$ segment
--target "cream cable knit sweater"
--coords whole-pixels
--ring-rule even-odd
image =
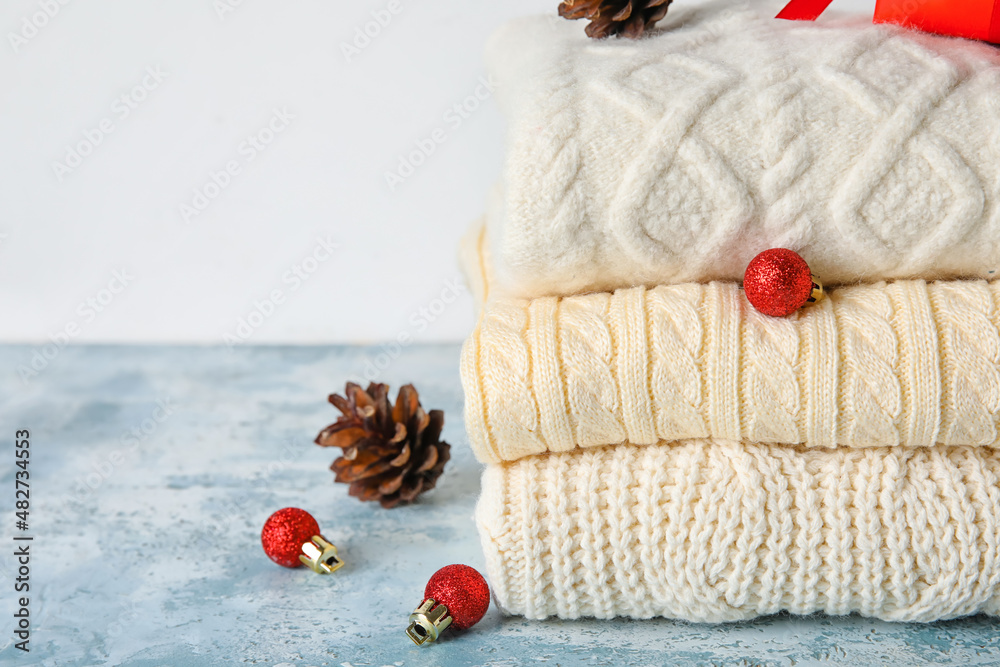
[[[666,617],[712,622],[745,619],[786,610],[792,613],[858,614],[896,621],[931,621],[978,613],[1000,615],[1000,450],[966,447],[847,449],[824,450],[721,442],[693,441],[644,447],[627,445],[536,456],[486,468],[477,519],[491,584],[498,603],[507,612],[532,618],[597,616]]]
[[[586,39],[580,25],[554,17],[534,17],[502,27],[488,46],[487,59],[508,124],[504,209],[490,233],[498,259],[498,291],[514,296],[564,295],[630,286],[740,280],[747,263],[758,252],[778,245],[799,251],[828,285],[898,279],[986,278],[1000,263],[1000,51],[987,45],[908,32],[893,26],[872,26],[868,16],[806,24],[772,19],[785,0],[685,2],[672,6],[659,35],[639,41]]]
[[[828,447],[928,447],[936,444],[1000,446],[1000,282],[966,281],[940,282],[905,281],[834,289],[825,300],[785,319],[757,314],[734,283],[691,284],[532,300],[489,298],[476,328],[463,347],[461,368],[465,399],[465,421],[471,444],[482,462],[515,460],[528,455],[621,443],[652,444],[662,440],[709,438]],[[464,261],[485,295],[489,270],[483,259],[468,256],[475,246],[469,243]]]

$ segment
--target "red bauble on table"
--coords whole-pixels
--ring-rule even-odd
[[[279,510],[271,515],[264,525],[261,535],[261,541],[265,552],[272,561],[284,567],[294,568],[304,564],[319,574],[329,574],[343,566],[343,561],[338,557],[336,547],[328,542],[321,534],[318,523],[312,515],[299,508],[290,507]]]
[[[453,564],[442,568],[432,575],[425,588],[424,596],[447,606],[453,619],[452,624],[456,629],[468,629],[478,622],[488,609],[490,598],[489,588],[483,576],[475,569],[465,565]]]
[[[466,565],[454,564],[439,569],[429,580],[424,591],[424,601],[410,616],[407,634],[417,645],[436,640],[442,632],[450,626],[462,630],[470,628],[481,620],[489,607],[490,591],[484,577],[476,570]]]
[[[754,307],[763,314],[774,317],[782,317],[792,314],[808,303],[818,301],[822,296],[822,287],[818,279],[812,274],[808,265],[803,258],[793,251],[781,248],[776,248],[762,252],[751,261],[745,272],[743,286],[747,298]]]
[[[263,548],[271,560],[280,565],[290,568],[295,568],[302,564],[299,560],[302,545],[320,533],[318,522],[306,511],[292,507],[279,510],[268,519],[263,528],[261,536]]]

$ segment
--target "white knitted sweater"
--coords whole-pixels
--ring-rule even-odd
[[[658,441],[705,437],[820,447],[927,447],[938,444],[1000,447],[1000,281],[901,281],[832,289],[826,299],[787,318],[770,318],[755,311],[735,283],[688,284],[526,300],[490,295],[474,332],[463,346],[461,371],[465,397],[465,423],[471,444],[481,461],[498,462],[540,453],[621,443],[652,444]],[[489,264],[472,234],[462,255],[474,290],[482,297],[491,284]]]
[[[645,40],[587,40],[580,24],[546,16],[517,21],[501,29],[488,45],[488,65],[498,84],[498,98],[509,122],[502,216],[489,232],[498,262],[498,290],[514,296],[563,295],[628,286],[740,279],[748,262],[758,251],[777,246],[798,250],[828,285],[905,278],[984,278],[1000,264],[1000,51],[988,45],[908,32],[862,18],[806,24],[772,19],[785,0],[747,3],[687,0],[673,5],[658,34]]]
[[[930,621],[980,613],[1000,615],[1000,451],[973,447],[896,448],[827,450],[724,442],[692,441],[641,447],[626,445],[535,456],[487,467],[476,517],[492,589],[503,610],[530,618],[596,616],[666,617],[700,621],[731,621],[779,612],[844,614],[851,613],[897,621]]]

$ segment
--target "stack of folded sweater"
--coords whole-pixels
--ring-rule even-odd
[[[1000,283],[990,280],[1000,261],[1000,53],[987,45],[914,33],[856,18],[801,25],[772,19],[782,3],[688,2],[678,4],[648,39],[589,41],[578,24],[546,16],[512,23],[492,40],[487,53],[509,129],[506,169],[484,220],[463,243],[463,261],[482,307],[476,329],[463,347],[462,370],[469,441],[486,467],[477,519],[496,600],[507,612],[531,617],[667,617],[703,621],[738,620],[785,610],[925,621],[978,613],[1000,614]],[[828,286],[827,298],[783,319],[764,316],[748,304],[738,284],[750,259],[771,246],[797,250]]]

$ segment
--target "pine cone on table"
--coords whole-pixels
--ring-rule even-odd
[[[408,384],[400,388],[394,406],[388,399],[389,386],[372,382],[364,392],[358,384],[346,383],[345,397],[337,394],[329,395],[329,401],[343,413],[335,422],[321,431],[314,442],[322,447],[342,447],[343,454],[332,463],[331,468],[336,474],[335,481],[350,484],[349,493],[363,501],[379,501],[383,508],[390,508],[413,501],[422,492],[432,489],[450,457],[450,444],[440,440],[444,417],[441,410],[423,411],[416,388]]]
[[[650,29],[665,16],[672,0],[565,0],[559,4],[559,15],[568,19],[588,18],[590,22],[586,28],[586,34],[592,38],[599,39],[618,34],[634,39],[641,37],[646,30]]]

